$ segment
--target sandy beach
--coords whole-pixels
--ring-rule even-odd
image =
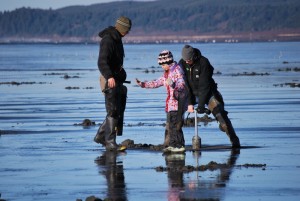
[[[262,44],[214,44],[198,45],[212,61],[216,71],[222,72],[214,76],[224,97],[229,116],[241,141],[241,149],[231,149],[227,136],[218,129],[218,124],[214,121],[207,123],[199,122],[198,128],[202,143],[202,148],[199,152],[188,151],[184,154],[165,155],[160,151],[151,150],[148,146],[161,144],[163,140],[165,116],[164,109],[165,89],[143,90],[137,87],[133,81],[136,77],[150,80],[159,76],[161,72],[159,68],[154,67],[157,54],[161,49],[174,49],[174,55],[178,57],[181,45],[161,46],[126,46],[128,73],[132,84],[128,85],[128,101],[125,115],[124,134],[116,139],[118,144],[130,138],[136,144],[140,144],[140,148],[129,148],[124,152],[114,153],[106,152],[104,148],[92,141],[104,117],[105,112],[103,95],[99,92],[98,71],[96,64],[98,46],[64,45],[47,45],[1,46],[1,78],[0,93],[2,97],[0,103],[0,200],[13,201],[31,201],[35,200],[52,201],[62,200],[67,201],[104,199],[109,200],[149,201],[174,200],[270,201],[298,201],[300,197],[300,148],[300,113],[299,62],[300,48],[299,43],[266,43]],[[184,127],[186,147],[190,148],[194,134],[194,127]],[[80,125],[86,118],[96,123],[89,126]],[[277,58],[281,53],[283,58]]]

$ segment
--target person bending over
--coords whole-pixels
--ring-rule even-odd
[[[189,45],[185,45],[182,50],[182,58],[179,63],[185,73],[186,77],[187,85],[189,89],[188,104],[188,112],[194,112],[194,105],[196,104],[196,100],[198,100],[197,112],[201,114],[206,112],[205,104],[207,104],[209,109],[212,113],[219,123],[219,127],[221,131],[225,132],[231,141],[232,147],[236,148],[240,148],[240,142],[238,137],[236,134],[231,122],[228,117],[228,113],[223,106],[225,106],[222,95],[217,89],[217,85],[212,77],[214,68],[210,63],[208,59],[201,54],[200,50]]]

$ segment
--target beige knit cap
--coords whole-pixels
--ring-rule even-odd
[[[126,17],[122,16],[118,18],[115,25],[116,29],[122,34],[125,34],[129,32],[131,28],[131,26],[132,24],[130,19]]]

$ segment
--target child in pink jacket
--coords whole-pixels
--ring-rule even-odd
[[[173,60],[173,56],[171,52],[166,49],[159,54],[158,59],[158,64],[165,70],[162,76],[155,80],[142,82],[136,79],[137,84],[143,88],[157,88],[165,85],[167,92],[166,105],[165,110],[167,114],[166,128],[165,135],[165,139],[164,144],[166,148],[162,151],[167,152],[185,152],[185,142],[183,133],[182,129],[183,123],[183,116],[187,106],[187,94],[188,92],[185,85],[185,79],[184,74],[180,66]]]

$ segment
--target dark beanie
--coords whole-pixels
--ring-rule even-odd
[[[182,50],[182,59],[186,61],[187,60],[192,60],[194,56],[194,51],[193,47],[189,45],[185,45]]]
[[[173,63],[174,62],[172,53],[168,50],[164,50],[159,54],[158,59],[158,63],[159,65],[168,64],[168,65]]]
[[[126,17],[122,16],[120,17],[116,20],[116,22],[115,26],[118,31],[122,34],[125,34],[129,32],[131,28],[131,26],[132,24],[130,19]]]

